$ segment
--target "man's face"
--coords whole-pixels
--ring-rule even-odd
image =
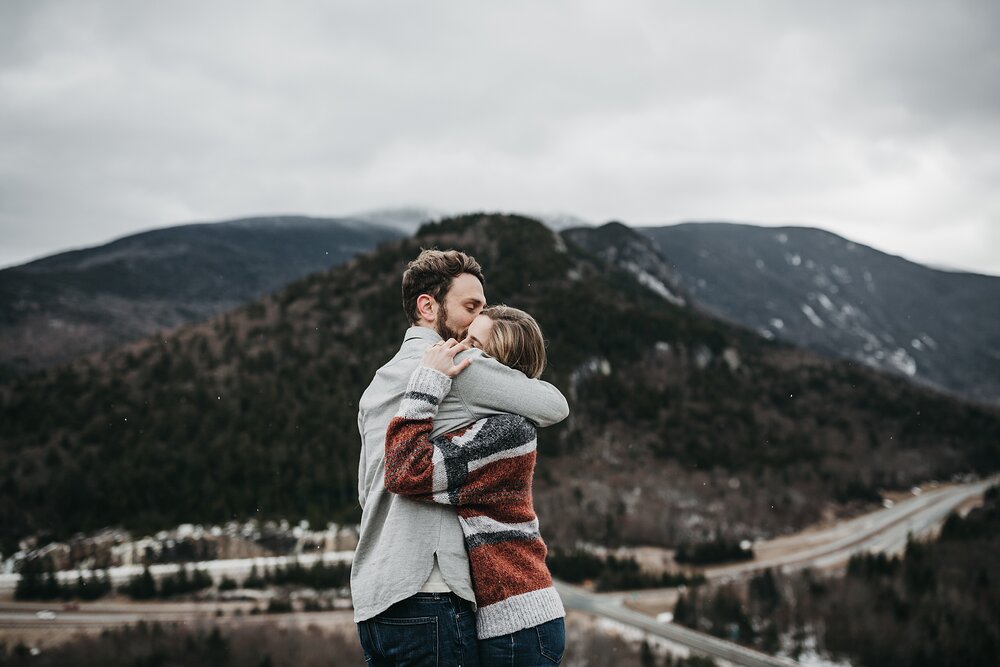
[[[482,283],[474,276],[470,274],[462,274],[453,280],[451,286],[439,308],[435,327],[440,336],[444,339],[453,338],[460,341],[464,339],[471,323],[482,310],[485,305],[485,297]]]

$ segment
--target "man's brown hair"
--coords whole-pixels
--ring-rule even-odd
[[[489,338],[483,345],[483,352],[493,357],[505,365],[520,371],[530,378],[538,378],[542,373],[546,364],[546,355],[544,339],[541,330],[534,318],[523,310],[503,305],[486,307],[481,314],[493,321]]]
[[[443,303],[454,279],[464,273],[468,273],[478,278],[481,283],[486,284],[480,264],[471,256],[456,250],[422,249],[420,255],[409,263],[402,280],[402,296],[404,310],[411,324],[416,324],[420,321],[416,301],[421,294],[428,294],[440,304]]]

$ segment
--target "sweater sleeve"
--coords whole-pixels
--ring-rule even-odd
[[[556,387],[545,381],[529,378],[519,371],[506,366],[495,359],[484,355],[478,350],[474,349],[462,353],[456,357],[456,361],[473,358],[474,362],[454,380],[453,393],[460,398],[473,419],[504,413],[520,415],[541,427],[547,427],[563,420],[570,414],[566,399]]]
[[[535,451],[535,428],[526,418],[517,415],[503,414],[481,419],[459,432],[432,438],[433,420],[440,402],[450,388],[450,379],[436,370],[420,367],[412,376],[399,410],[387,429],[385,444],[384,481],[386,490],[419,501],[460,506],[490,504],[501,497],[522,493],[510,488],[508,483],[514,475],[523,477],[523,471],[509,463],[514,459]]]
[[[384,466],[384,486],[387,491],[425,502],[436,502],[436,496],[447,489],[439,478],[435,487],[434,461],[436,446],[444,444],[444,436],[432,439],[433,421],[441,401],[451,388],[451,379],[437,370],[421,366],[413,372],[396,415],[391,421],[386,432]]]

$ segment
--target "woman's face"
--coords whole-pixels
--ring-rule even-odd
[[[480,314],[473,321],[470,325],[468,331],[468,342],[471,346],[482,350],[489,340],[492,331],[493,321],[487,316]]]

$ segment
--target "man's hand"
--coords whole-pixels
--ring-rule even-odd
[[[446,341],[440,341],[426,350],[422,358],[422,365],[437,370],[450,378],[454,378],[468,367],[473,362],[471,358],[466,359],[455,365],[454,357],[459,353],[470,348],[467,344],[458,342],[451,338]]]

